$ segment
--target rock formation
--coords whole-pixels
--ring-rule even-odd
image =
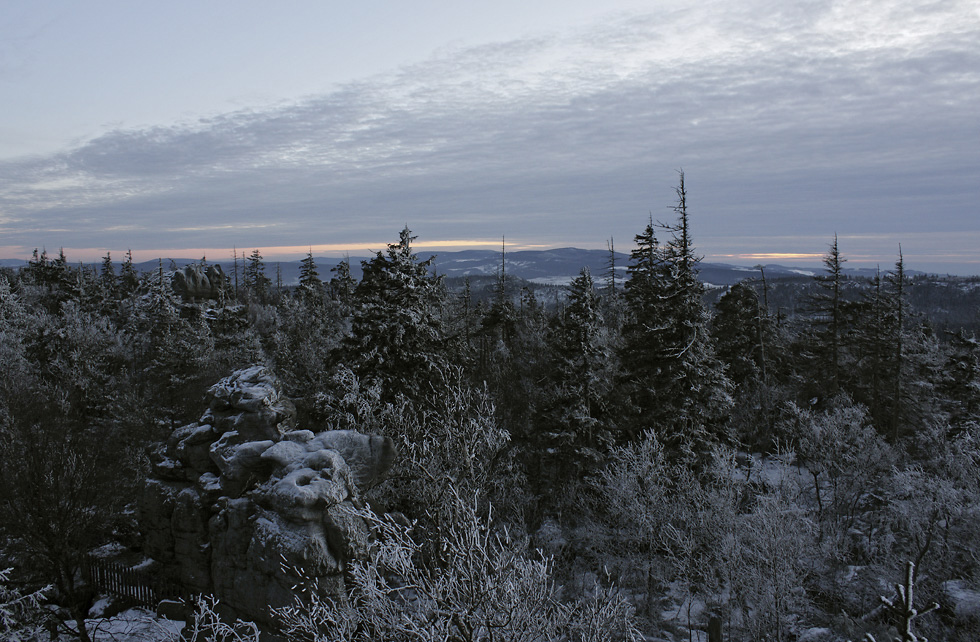
[[[152,457],[153,471],[144,488],[140,511],[145,553],[170,569],[189,593],[212,593],[243,617],[269,622],[269,609],[293,603],[293,588],[302,577],[317,579],[317,590],[328,596],[344,595],[343,572],[346,560],[367,555],[368,527],[351,510],[360,503],[360,494],[381,479],[393,462],[395,452],[391,439],[348,431],[313,432],[295,427],[295,406],[282,394],[276,379],[267,369],[258,366],[236,372],[210,388],[208,409],[199,421],[175,430],[165,445]]]
[[[174,292],[186,301],[218,300],[222,289],[226,285],[227,279],[220,265],[215,264],[210,266],[188,265],[182,269],[171,273],[171,284]]]

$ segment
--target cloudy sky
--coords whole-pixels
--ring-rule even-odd
[[[267,259],[297,258],[311,246],[318,256],[383,248],[406,223],[417,234],[420,249],[498,247],[503,235],[511,249],[572,246],[603,249],[611,236],[624,252],[649,218],[670,221],[678,169],[685,171],[695,244],[709,262],[808,264],[817,263],[836,233],[850,266],[892,266],[901,243],[908,268],[965,274],[980,274],[980,5],[974,0],[750,0],[693,3],[617,0],[529,0],[185,1],[169,2],[4,0],[0,23],[0,258],[27,258],[34,247],[64,248],[70,260],[96,260],[105,253],[219,259],[237,249],[260,248]]]

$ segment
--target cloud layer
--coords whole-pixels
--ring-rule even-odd
[[[0,246],[96,248],[220,248],[387,242],[407,222],[424,241],[510,237],[517,242],[601,248],[611,235],[623,249],[648,218],[668,219],[677,167],[687,172],[697,246],[711,258],[770,252],[820,253],[836,231],[855,256],[893,256],[900,241],[911,264],[919,256],[937,270],[944,253],[958,271],[980,272],[977,250],[980,191],[980,16],[970,2],[779,2],[709,3],[694,9],[619,16],[584,30],[440,52],[431,58],[300,102],[154,129],[111,131],[55,156],[0,163]]]

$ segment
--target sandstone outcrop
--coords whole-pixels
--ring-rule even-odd
[[[225,275],[220,265],[215,264],[210,266],[194,265],[189,265],[172,273],[170,278],[173,291],[187,301],[218,300],[228,279]]]
[[[211,593],[237,613],[259,621],[268,621],[270,609],[293,603],[293,587],[304,578],[317,578],[317,589],[327,596],[344,595],[343,572],[347,560],[367,555],[369,528],[354,512],[362,493],[382,479],[396,457],[392,440],[348,430],[315,432],[295,427],[295,410],[270,371],[258,366],[238,371],[211,388],[208,409],[199,421],[175,430],[166,444],[152,458],[152,475],[145,485],[139,510],[145,553],[171,570],[189,593]]]

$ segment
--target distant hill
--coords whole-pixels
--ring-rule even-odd
[[[598,283],[606,280],[608,272],[609,254],[607,250],[586,250],[575,248],[560,248],[549,250],[528,250],[507,252],[504,265],[507,275],[543,285],[566,285],[579,274],[587,266]],[[446,277],[493,277],[501,270],[501,252],[492,250],[463,250],[465,251],[432,253],[435,272]],[[700,263],[699,270],[702,280],[708,284],[716,286],[732,285],[746,278],[759,277],[759,270],[750,267],[712,263]],[[266,262],[266,275],[275,282],[277,266],[280,271],[283,284],[289,286],[299,284],[300,261]],[[766,276],[772,278],[815,275],[818,270],[770,265],[766,265]],[[341,262],[338,258],[314,257],[321,279],[329,280],[332,269]],[[616,271],[620,278],[625,277],[629,254],[616,253]],[[351,257],[351,273],[358,280],[361,276],[361,262],[367,257]],[[164,259],[164,268],[181,267],[197,261],[186,259]],[[136,264],[137,270],[150,271],[158,268],[158,260]],[[233,266],[230,262],[220,262],[224,271],[231,276]],[[426,259],[430,254],[422,252],[419,257]],[[860,271],[851,270],[856,276]]]
[[[604,282],[608,273],[609,253],[605,250],[586,250],[574,248],[506,252],[505,268],[508,275],[543,285],[566,285],[587,266],[597,282]],[[435,271],[448,277],[495,276],[501,268],[501,252],[493,250],[463,250],[465,251],[433,253]],[[699,267],[701,280],[710,286],[727,286],[748,278],[758,278],[759,270],[752,267],[702,262]],[[275,283],[278,268],[284,286],[298,285],[300,270],[300,260],[285,262],[265,261],[266,275]],[[777,278],[812,276],[821,272],[820,268],[800,268],[769,264],[764,266],[767,278]],[[330,280],[332,270],[342,259],[329,257],[314,257],[321,280]],[[197,259],[163,258],[163,268],[167,270],[196,263]],[[616,252],[616,273],[625,277],[630,255]],[[138,271],[148,272],[158,269],[159,259],[134,264]],[[351,273],[358,280],[361,276],[361,261],[368,257],[351,257]],[[875,271],[868,269],[844,269],[852,277],[873,276]],[[25,265],[25,260],[1,259],[0,266],[16,268]],[[218,261],[227,274],[233,275],[232,262]],[[426,258],[431,255],[422,251],[419,257]],[[909,271],[909,276],[922,273]]]
[[[587,265],[598,287],[606,287],[609,255],[606,250],[552,249],[507,252],[505,268],[508,278],[529,281],[539,301],[547,305],[556,304],[567,296],[566,286]],[[980,331],[980,277],[952,277],[926,274],[909,270],[908,275],[912,278],[906,291],[910,306],[927,317],[940,330]],[[471,292],[474,301],[483,301],[493,297],[495,278],[501,267],[501,253],[493,250],[467,250],[456,252],[441,252],[435,256],[434,271],[447,277],[449,289],[460,291],[465,277],[472,277]],[[770,264],[763,266],[769,286],[767,299],[773,311],[786,318],[809,314],[808,300],[816,285],[811,277],[823,272],[819,267],[807,268]],[[758,279],[760,275],[758,268],[718,263],[700,263],[700,277],[707,287],[705,301],[710,306],[716,304],[727,287],[745,279]],[[274,285],[278,268],[284,287],[296,286],[299,279],[301,261],[265,262],[266,273]],[[862,285],[858,280],[874,276],[874,269],[845,269],[845,274],[853,280],[844,293],[851,299],[860,298]],[[320,278],[329,282],[332,268],[339,264],[339,258],[315,257]],[[616,253],[617,286],[624,283],[629,258],[627,254]],[[196,263],[194,259],[165,259],[163,265],[165,271]],[[136,264],[137,271],[150,272],[158,269],[161,261],[153,260]],[[361,257],[351,257],[351,272],[355,279],[361,278]],[[18,268],[26,265],[26,260],[0,260],[0,268]],[[222,260],[222,269],[233,279],[233,265]],[[521,286],[512,284],[515,297]],[[429,253],[420,253],[424,260]]]

